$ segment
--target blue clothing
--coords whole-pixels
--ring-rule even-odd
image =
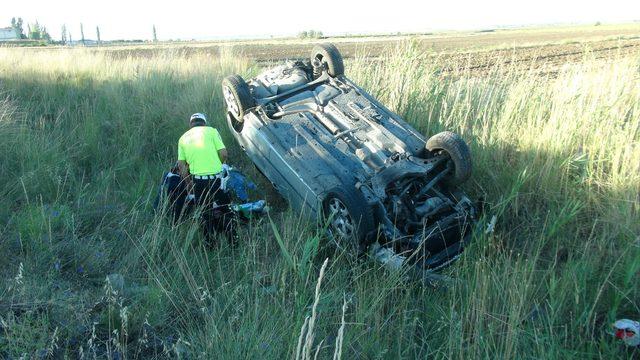
[[[241,201],[246,202],[249,198],[248,194],[248,190],[252,190],[256,189],[256,185],[245,177],[242,173],[232,168],[229,172],[229,179],[227,183],[227,190],[232,189],[236,195]]]

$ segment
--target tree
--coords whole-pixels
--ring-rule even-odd
[[[16,32],[16,36],[21,39],[25,39],[26,37],[23,27],[23,22],[22,18],[18,17],[17,20],[14,16],[11,20],[11,26],[14,30]]]
[[[49,41],[52,39],[51,38],[46,28],[47,27],[41,26],[37,21],[33,24],[28,25],[28,38],[34,40],[44,40]]]
[[[83,28],[83,24],[81,22],[80,26],[81,36],[81,41],[84,47],[85,44],[85,40]]]
[[[65,24],[63,24],[61,30],[61,41],[62,45],[66,45],[67,43],[67,33],[68,35],[67,29]]]
[[[36,21],[36,23],[34,24],[29,25],[28,28],[29,33],[28,35],[29,39],[36,40],[40,40],[41,38],[40,24]]]
[[[152,29],[153,35],[153,42],[158,42],[156,28],[154,24]]]
[[[97,42],[99,46],[101,43],[101,41],[100,30],[98,26],[96,26],[96,30]]]
[[[44,26],[40,28],[41,35],[41,39],[45,40],[48,42],[52,41],[51,40],[51,37],[47,30],[45,26]]]

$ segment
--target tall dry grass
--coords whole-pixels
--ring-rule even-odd
[[[175,158],[175,144],[191,112],[205,112],[219,127],[236,163],[258,182],[271,202],[282,202],[235,145],[224,124],[219,82],[228,73],[255,74],[257,67],[230,54],[219,58],[197,56],[186,59],[172,53],[149,58],[116,59],[74,50],[35,52],[25,49],[0,49],[0,154],[0,198],[5,206],[0,207],[0,272],[4,280],[0,288],[0,357],[68,356],[145,358],[150,357],[290,358],[296,355],[342,358],[551,358],[616,357],[627,354],[607,333],[609,323],[618,316],[637,317],[640,217],[640,58],[619,57],[594,61],[587,52],[582,62],[544,71],[545,63],[525,70],[504,63],[480,75],[470,71],[442,72],[446,64],[434,62],[409,44],[391,51],[378,63],[363,57],[347,63],[347,74],[428,135],[445,128],[460,133],[471,145],[476,173],[465,189],[475,197],[484,197],[488,206],[475,241],[460,261],[446,271],[457,280],[444,289],[405,282],[403,274],[389,273],[369,261],[359,261],[326,245],[320,231],[285,209],[242,229],[243,243],[238,249],[205,250],[193,219],[174,227],[149,210],[159,176]],[[494,216],[496,226],[486,227]]]

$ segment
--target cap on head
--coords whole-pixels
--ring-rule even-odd
[[[192,124],[198,120],[205,123],[206,125],[207,121],[206,117],[204,114],[200,113],[194,113],[190,118],[190,124]]]

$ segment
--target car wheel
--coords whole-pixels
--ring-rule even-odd
[[[327,230],[331,238],[340,246],[361,250],[366,243],[365,241],[368,234],[375,230],[373,211],[362,197],[360,193],[355,190],[351,192],[340,189],[333,189],[326,197],[323,203],[324,216],[327,221]]]
[[[227,113],[233,126],[236,131],[240,131],[242,127],[243,118],[249,109],[255,106],[255,102],[251,95],[248,85],[240,75],[231,75],[222,80],[222,90],[225,103],[227,109]]]
[[[428,151],[432,153],[436,153],[445,152],[451,159],[454,165],[454,174],[444,179],[450,185],[458,185],[466,181],[471,176],[472,166],[472,162],[469,148],[462,138],[458,134],[446,131],[436,134],[428,139],[425,146]]]
[[[344,67],[343,60],[342,56],[337,48],[333,44],[327,43],[322,43],[324,44],[319,44],[314,47],[311,54],[311,62],[320,61],[320,63],[324,65],[329,75],[334,77],[344,75]]]

